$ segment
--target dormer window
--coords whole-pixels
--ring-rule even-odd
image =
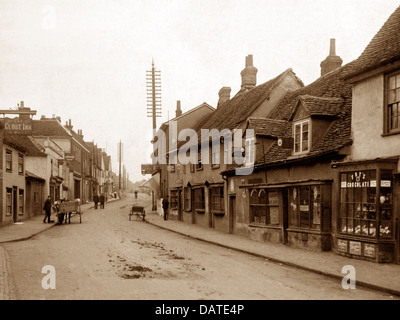
[[[304,120],[306,121],[302,121],[294,123],[294,154],[299,154],[308,152],[310,149],[310,120]]]

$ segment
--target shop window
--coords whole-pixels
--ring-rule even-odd
[[[172,210],[176,210],[178,207],[178,191],[176,190],[171,190],[170,193],[170,207]]]
[[[195,204],[195,210],[199,212],[204,212],[205,210],[205,193],[204,188],[198,188],[194,190]]]
[[[250,197],[250,223],[258,223],[266,225],[279,225],[279,206],[278,193],[277,191],[262,189],[249,189]]]
[[[188,187],[187,186],[184,190],[184,210],[187,211],[191,211],[191,189]]]
[[[6,215],[9,216],[12,214],[12,189],[10,188],[6,188]]]
[[[19,199],[18,203],[19,211],[19,215],[23,215],[24,213],[24,190],[20,189],[19,192]]]
[[[211,212],[214,213],[224,213],[224,187],[216,187],[210,189],[211,207]]]
[[[308,120],[300,122],[294,124],[294,152],[295,154],[299,154],[304,153],[309,151],[310,143],[309,145],[310,138],[309,140],[310,134],[310,122],[311,121]]]
[[[252,139],[247,139],[246,141],[246,145],[245,162],[246,166],[250,166],[254,164],[255,160],[255,140],[254,138]]]
[[[315,185],[313,186],[298,186],[289,188],[289,223],[291,227],[294,227],[310,229],[321,229],[321,216],[322,212],[321,203],[321,185]]]
[[[340,233],[363,237],[382,238],[392,238],[393,227],[392,210],[393,205],[392,200],[392,188],[393,180],[391,171],[382,170],[381,172],[374,170],[365,170],[367,171],[347,172],[341,173],[340,216]]]
[[[8,172],[12,172],[12,151],[7,149],[6,152],[6,171]]]
[[[18,172],[21,176],[24,172],[24,156],[22,154],[18,154]]]
[[[387,117],[386,121],[387,131],[388,133],[393,132],[400,132],[400,73],[398,72],[397,74],[389,75],[387,78],[387,109],[386,113]]]

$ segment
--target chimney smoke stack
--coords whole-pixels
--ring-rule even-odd
[[[176,117],[178,117],[182,115],[181,105],[181,101],[179,99],[177,102]]]
[[[330,39],[330,53],[328,57],[323,61],[322,61],[320,65],[321,69],[321,76],[322,76],[328,73],[341,67],[343,62],[343,61],[340,57],[336,55],[336,43],[334,38]]]
[[[245,69],[242,70],[241,73],[242,80],[241,91],[246,91],[251,89],[255,87],[256,85],[256,77],[258,70],[258,69],[253,66],[253,55],[248,55],[245,60],[246,61],[245,65]]]

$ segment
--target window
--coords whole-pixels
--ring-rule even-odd
[[[392,188],[393,180],[391,171],[364,170],[366,171],[346,172],[341,173],[340,215],[340,233],[363,237],[382,238],[392,238],[393,227],[392,214]]]
[[[400,75],[398,72],[397,74],[388,76],[387,79],[387,127],[389,132],[398,131],[400,130]]]
[[[196,165],[194,164],[190,164],[190,172],[193,173],[195,172],[195,169]]]
[[[298,186],[289,188],[289,226],[294,227],[312,229],[321,229],[321,215],[322,211],[321,204],[321,185],[315,185],[313,186]]]
[[[20,189],[19,192],[19,203],[18,201],[19,212],[18,210],[19,215],[23,215],[24,213],[24,190]]]
[[[279,225],[279,207],[278,192],[273,190],[261,189],[249,189],[250,197],[250,223],[258,223],[268,225]]]
[[[170,193],[170,207],[171,209],[176,210],[178,207],[178,191],[176,190],[171,190]]]
[[[191,211],[191,188],[187,187],[185,187],[184,190],[184,210],[187,211]]]
[[[214,169],[219,168],[220,166],[220,146],[218,143],[216,146],[212,145],[212,163],[211,167]]]
[[[9,216],[12,214],[12,189],[10,188],[6,188],[6,215]]]
[[[211,211],[214,213],[224,213],[224,187],[216,187],[210,189],[211,205]]]
[[[310,151],[309,150],[309,144],[310,122],[311,121],[307,120],[302,122],[294,124],[294,154],[298,154]]]
[[[245,161],[246,165],[253,165],[255,161],[255,139],[247,139],[246,142],[246,151],[245,155],[246,157]]]
[[[205,193],[204,188],[198,188],[194,190],[195,204],[195,210],[199,212],[204,212],[205,210]]]
[[[6,152],[6,171],[11,172],[12,172],[12,151],[7,149]]]
[[[18,174],[22,175],[24,172],[24,156],[22,154],[18,154]]]
[[[204,170],[203,169],[203,168],[202,164],[201,159],[199,159],[197,164],[196,165],[196,171]]]

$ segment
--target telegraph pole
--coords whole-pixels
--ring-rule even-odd
[[[146,78],[147,100],[147,117],[151,117],[153,122],[153,141],[154,143],[157,128],[156,119],[157,117],[161,117],[161,71],[155,69],[154,64],[154,58],[152,61],[152,68],[150,71],[146,71]],[[155,199],[154,190],[152,190],[152,210],[155,211],[157,210],[157,207]],[[154,147],[153,148],[153,152],[155,152]]]
[[[152,68],[150,71],[146,71],[146,77],[147,99],[147,117],[151,117],[153,121],[153,139],[157,128],[156,122],[156,118],[161,116],[161,70],[156,70],[154,64],[154,60],[152,60]]]
[[[121,192],[121,173],[122,157],[122,144],[121,139],[118,145],[118,150],[119,166],[119,189]]]

